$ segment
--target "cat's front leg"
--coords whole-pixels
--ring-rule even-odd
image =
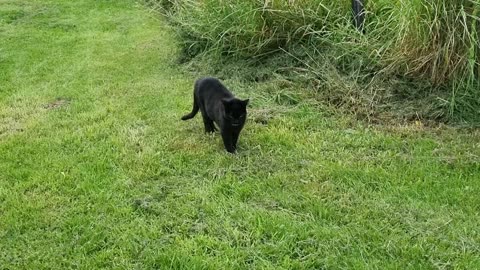
[[[233,145],[236,150],[237,147],[238,140],[240,133],[240,131],[236,132],[238,131],[234,131],[233,133],[232,131],[232,139]]]
[[[224,130],[223,129],[221,133],[223,141],[226,151],[230,153],[234,153],[236,152],[236,148],[233,143],[233,138],[231,134],[232,133],[227,132]]]
[[[211,133],[215,132],[216,129],[214,125],[213,121],[206,116],[202,114],[205,130],[206,133]]]

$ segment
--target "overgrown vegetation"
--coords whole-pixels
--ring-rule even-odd
[[[249,68],[263,68],[263,79],[282,78],[295,83],[296,88],[304,87],[316,96],[342,108],[352,110],[359,115],[375,119],[392,113],[401,118],[424,118],[442,120],[466,120],[474,122],[479,120],[480,100],[479,83],[479,0],[463,0],[367,1],[366,35],[359,33],[352,25],[350,1],[298,0],[286,1],[260,0],[149,0],[162,10],[179,30],[184,44],[184,60],[199,59],[203,62],[215,60],[210,65],[227,65],[230,69],[232,60],[245,64],[244,73],[250,74]],[[259,78],[245,76],[246,80]]]

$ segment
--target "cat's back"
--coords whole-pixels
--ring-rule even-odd
[[[195,88],[198,94],[204,94],[209,93],[222,94],[228,96],[232,95],[228,89],[216,78],[212,77],[206,77],[198,79],[195,83]]]

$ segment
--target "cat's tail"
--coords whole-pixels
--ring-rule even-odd
[[[192,119],[198,112],[199,111],[199,107],[197,103],[195,96],[194,99],[192,112],[188,114],[183,116],[181,119],[184,120]]]

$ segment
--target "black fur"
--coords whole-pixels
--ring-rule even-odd
[[[192,112],[182,117],[181,120],[187,120],[193,118],[200,110],[202,115],[205,128],[205,132],[214,132],[216,129],[214,123],[216,123],[220,130],[225,148],[228,152],[232,153],[236,152],[237,144],[239,135],[245,123],[247,115],[246,107],[249,101],[248,99],[242,100],[235,98],[233,94],[217,79],[213,78],[203,78],[196,81],[194,86],[193,105]]]
[[[352,8],[354,23],[355,27],[360,31],[365,34],[364,21],[365,23],[365,13],[364,0],[352,0]]]

